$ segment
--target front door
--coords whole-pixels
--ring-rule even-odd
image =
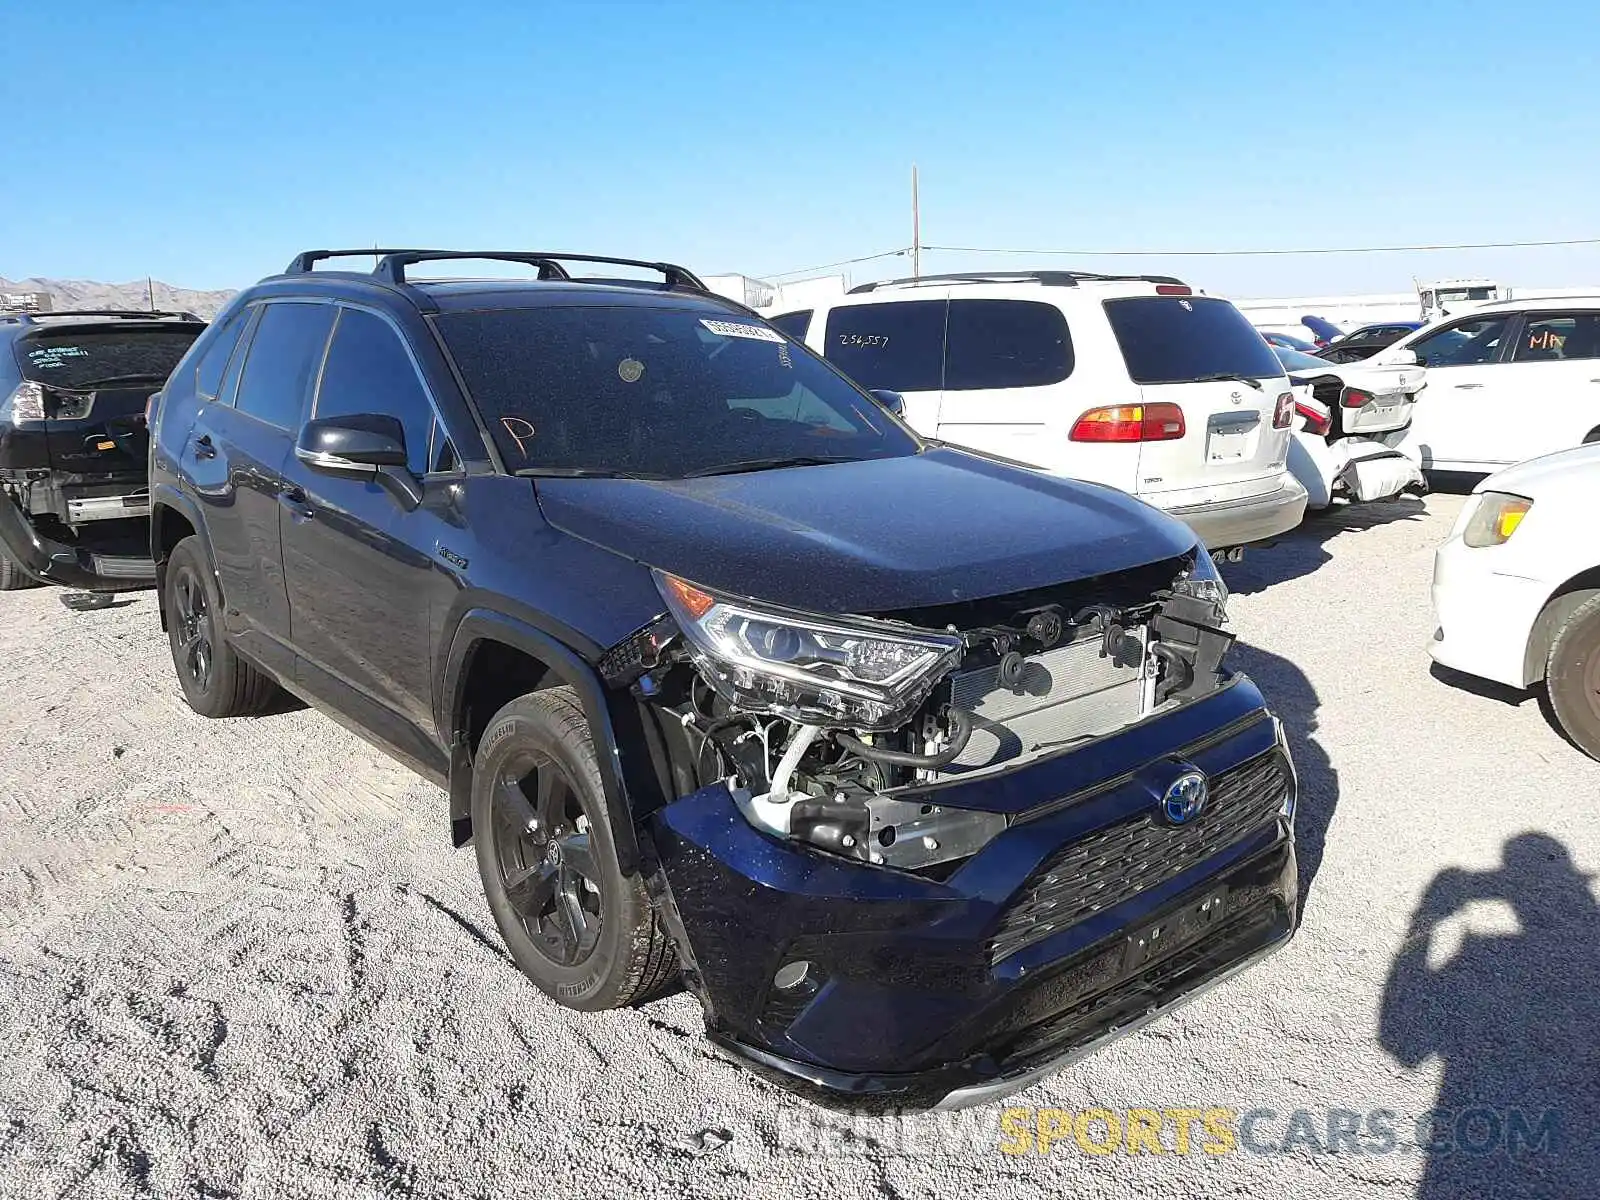
[[[428,480],[423,507],[409,512],[377,482],[316,472],[292,456],[284,469],[288,487],[282,528],[283,554],[294,648],[310,672],[302,679],[313,692],[319,690],[318,672],[326,674],[424,732],[433,731],[429,600],[436,567],[430,548],[439,504],[448,502],[449,484]],[[404,429],[412,473],[422,479],[430,474],[429,447],[435,421],[429,396],[400,333],[383,318],[363,309],[341,307],[311,413],[318,418],[382,413],[399,419]]]
[[[1422,465],[1427,469],[1487,471],[1515,461],[1505,440],[1509,425],[1528,418],[1520,411],[1515,392],[1516,368],[1503,360],[1516,314],[1496,313],[1459,319],[1405,344],[1427,369],[1427,385],[1417,400],[1407,441],[1420,452]]]

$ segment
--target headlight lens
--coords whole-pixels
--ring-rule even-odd
[[[1463,528],[1462,537],[1467,547],[1482,548],[1505,544],[1520,526],[1533,504],[1532,500],[1509,493],[1485,492],[1478,497],[1477,505]]]
[[[747,711],[772,713],[803,723],[868,730],[889,730],[905,724],[942,676],[958,663],[964,646],[957,636],[912,631],[884,622],[822,618],[719,595],[671,575],[657,571],[656,582],[689,645],[696,665],[709,684],[732,704]]]
[[[1195,549],[1195,561],[1193,567],[1172,586],[1174,592],[1218,605],[1225,612],[1229,592],[1212,558],[1204,546],[1198,544]]]

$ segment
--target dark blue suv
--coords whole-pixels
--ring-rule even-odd
[[[1226,588],[1187,528],[1126,495],[918,438],[877,398],[753,314],[674,265],[556,254],[406,251],[309,252],[234,300],[176,369],[161,397],[152,443],[152,539],[164,619],[183,692],[196,712],[218,717],[260,712],[281,686],[330,713],[447,790],[453,843],[473,842],[491,910],[518,966],[558,1003],[588,1011],[635,1003],[682,982],[702,1000],[711,1038],[755,1068],[826,1103],[889,1109],[965,1103],[1013,1088],[1145,1020],[1287,940],[1296,922],[1293,771],[1280,727],[1251,681],[1224,669]],[[415,267],[459,258],[510,260],[531,269],[525,280],[420,280]],[[372,274],[312,268],[329,257],[380,254]]]

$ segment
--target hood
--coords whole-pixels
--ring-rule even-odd
[[[1115,572],[1188,553],[1196,543],[1188,527],[1115,489],[1055,477],[945,447],[913,456],[675,481],[608,479],[538,479],[535,486],[546,521],[566,533],[717,590],[812,612],[862,614],[977,599]]]
[[[1600,502],[1600,444],[1590,444],[1545,455],[1515,465],[1490,476],[1477,485],[1475,492],[1494,491],[1515,493],[1536,500],[1542,495],[1558,489],[1581,488]]]

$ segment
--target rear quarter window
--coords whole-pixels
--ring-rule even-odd
[[[1061,382],[1071,374],[1074,363],[1073,348],[1066,320],[1056,305],[1034,301],[961,299],[950,301],[946,337],[945,390],[1001,389],[1048,385]]]
[[[943,385],[946,300],[853,305],[833,309],[828,316],[823,355],[864,388],[909,392],[939,390]]]
[[[798,341],[805,341],[814,310],[804,310],[782,314],[769,318],[769,323],[790,337]]]
[[[1107,300],[1104,305],[1131,379],[1138,384],[1186,383],[1221,377],[1274,378],[1284,373],[1272,351],[1250,322],[1227,300],[1202,297],[1141,296]]]

